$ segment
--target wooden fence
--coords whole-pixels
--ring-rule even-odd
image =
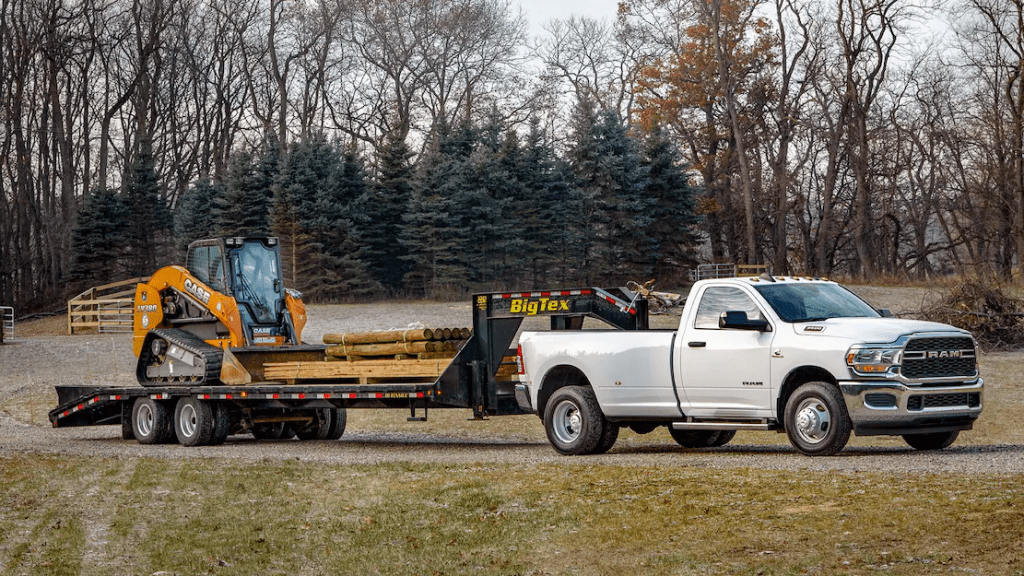
[[[90,328],[102,333],[131,332],[133,327],[133,304],[136,284],[148,281],[148,277],[141,277],[91,288],[68,301],[68,334],[74,334],[76,330]]]

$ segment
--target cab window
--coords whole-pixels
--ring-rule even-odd
[[[698,309],[694,327],[700,329],[719,329],[719,320],[723,312],[730,311],[744,311],[749,319],[764,319],[763,315],[751,297],[739,288],[722,286],[708,287],[703,294]]]

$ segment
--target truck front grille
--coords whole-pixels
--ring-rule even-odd
[[[911,396],[908,400],[907,407],[908,411],[919,411],[929,408],[952,408],[961,407],[976,408],[980,406],[980,394],[975,392],[973,393],[929,394]]]
[[[952,378],[972,378],[977,375],[976,354],[973,340],[969,337],[921,338],[910,340],[905,347],[901,369],[902,375],[909,379]]]

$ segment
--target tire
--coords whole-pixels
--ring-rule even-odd
[[[615,444],[619,435],[620,427],[616,424],[606,421],[603,433],[597,447],[593,450],[592,454],[603,454],[609,451]]]
[[[300,440],[323,440],[327,438],[331,424],[332,416],[331,409],[318,409],[310,412],[311,422],[295,430],[296,434]]]
[[[180,444],[186,446],[204,446],[210,444],[214,429],[214,417],[213,410],[209,402],[189,397],[182,397],[177,403],[174,414],[174,420],[175,434]]]
[[[329,440],[337,440],[341,438],[344,433],[347,423],[347,413],[345,408],[339,408],[331,410],[331,422],[328,429],[327,438]]]
[[[669,431],[673,439],[681,446],[685,448],[705,448],[722,446],[728,443],[735,435],[735,431],[727,430],[695,430],[675,429],[670,426]]]
[[[545,431],[550,442],[557,452],[567,455],[581,455],[593,453],[600,444],[607,424],[592,388],[579,386],[569,386],[558,389],[551,397],[545,409],[544,420]]]
[[[946,432],[915,434],[902,435],[907,444],[917,450],[927,451],[930,450],[941,450],[946,448],[953,444],[959,435],[959,431]]]
[[[173,413],[166,405],[147,397],[142,397],[135,400],[131,415],[131,422],[133,435],[139,444],[158,444],[168,442],[173,436]]]
[[[802,385],[794,392],[787,402],[785,412],[785,428],[791,443],[800,452],[812,456],[827,456],[836,454],[844,448],[849,439],[852,427],[848,413],[840,391],[835,387],[822,382],[810,382]]]
[[[121,427],[121,438],[124,440],[135,440],[135,435],[133,430],[132,415],[132,408],[127,403],[122,404]]]
[[[231,411],[224,402],[217,402],[212,405],[214,424],[209,444],[214,446],[218,445],[222,445],[230,434],[232,425]]]

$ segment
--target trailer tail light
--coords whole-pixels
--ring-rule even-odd
[[[525,375],[525,366],[524,364],[521,345],[517,345],[516,361],[517,365],[518,375]]]

